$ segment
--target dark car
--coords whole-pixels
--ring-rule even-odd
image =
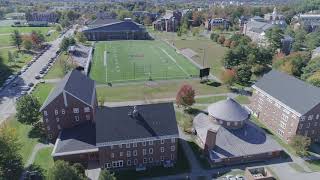
[[[47,69],[46,65],[45,67],[42,68],[42,71],[46,71]]]
[[[42,70],[38,73],[40,74],[44,74],[44,71]]]
[[[36,74],[35,79],[40,79],[41,78],[38,74],[37,76]]]
[[[29,83],[28,86],[30,87],[34,86],[34,83]]]

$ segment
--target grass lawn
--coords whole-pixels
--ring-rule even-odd
[[[312,171],[316,171],[319,172],[320,170],[320,160],[315,160],[311,161],[305,161],[305,163]]]
[[[39,166],[45,171],[44,173],[45,175],[52,166],[53,168],[54,162],[51,155],[53,148],[54,147],[49,147],[39,150],[35,157],[34,163],[32,164]]]
[[[240,95],[235,98],[235,99],[238,103],[243,104],[249,104],[250,102],[250,100],[248,96],[244,96]]]
[[[196,103],[203,104],[209,104],[217,102],[223,100],[227,98],[227,96],[211,96],[213,97],[198,98],[194,99],[196,100]]]
[[[100,83],[112,82],[135,81],[142,81],[152,79],[152,80],[167,79],[172,79],[189,78],[192,76],[198,76],[199,71],[197,67],[193,65],[190,61],[180,54],[176,53],[175,50],[162,41],[150,40],[145,41],[118,41],[98,42],[95,47],[95,51],[93,59],[93,63],[90,74],[90,77]]]
[[[196,61],[198,64],[203,65],[203,56],[204,58],[204,65],[211,68],[211,73],[217,76],[219,76],[223,68],[222,60],[227,50],[227,48],[220,45],[210,40],[173,40],[175,41],[171,41],[179,50],[186,48],[192,49],[192,50],[198,54],[191,58]]]
[[[176,94],[180,88],[184,84],[190,84],[193,88],[195,90],[195,94],[198,95],[212,94],[225,93],[230,92],[226,86],[221,86],[214,82],[206,84],[202,84],[197,80],[182,80],[180,81],[171,81],[156,83],[155,81],[152,86],[147,83],[142,84],[128,85],[109,87],[103,86],[105,87],[97,87],[97,92],[98,96],[102,97],[108,102],[130,101],[137,100],[149,100],[161,98],[175,98]]]
[[[294,169],[294,170],[298,172],[305,173],[305,171],[301,166],[296,163],[289,163],[289,166]]]
[[[29,33],[33,31],[33,30],[37,31],[41,31],[45,36],[46,34],[49,30],[50,30],[54,28],[55,27],[16,27],[6,26],[8,27],[3,26],[1,27],[0,28],[0,34],[6,34],[11,33],[15,30],[17,30],[21,33]]]
[[[125,171],[115,172],[115,176],[117,177],[117,180],[128,180],[128,179],[132,180],[150,177],[173,175],[182,173],[186,173],[190,171],[190,165],[184,152],[181,147],[180,143],[179,142],[177,162],[175,166],[171,168],[157,167],[147,168],[147,171],[137,172],[134,170],[129,170]]]
[[[39,84],[37,85],[32,93],[35,97],[37,97],[40,102],[41,105],[46,99],[50,92],[54,87],[55,84],[47,83],[43,83],[45,84]]]
[[[32,132],[33,127],[30,125],[26,125],[19,122],[14,118],[10,118],[7,122],[9,127],[17,129],[16,130],[17,136],[21,145],[20,153],[23,159],[23,163],[25,164],[30,156],[35,145],[38,143],[39,139],[40,138],[32,138],[29,133]]]
[[[64,53],[62,53],[58,58],[52,67],[49,71],[47,75],[45,75],[44,79],[56,79],[63,78],[65,74],[64,73],[61,66],[61,62],[64,60],[68,59],[68,55],[67,55]]]
[[[10,35],[1,35],[0,33],[0,39],[1,43],[0,41],[0,47],[5,47],[12,46],[11,39]]]

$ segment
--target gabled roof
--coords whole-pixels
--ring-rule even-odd
[[[126,21],[121,21],[108,24],[107,24],[97,27],[86,29],[82,32],[102,32],[100,31],[107,32],[119,32],[126,31],[124,32],[131,31],[140,31],[144,30],[144,29],[141,24],[139,24],[130,20],[124,20]]]
[[[162,136],[170,136],[179,134],[177,126],[176,118],[174,108],[172,103],[161,103],[157,104],[152,104],[140,105],[136,106],[138,110],[138,116],[129,115],[133,112],[133,106],[113,107],[101,107],[97,108],[95,120],[96,122],[96,142],[98,146],[100,142],[101,143],[106,143],[110,142],[127,140],[136,139],[157,137]]]
[[[92,105],[92,99],[95,89],[95,82],[79,71],[74,69],[66,75],[65,76],[56,86],[50,93],[40,109],[40,111],[41,111],[56,98],[61,94],[64,92],[69,94],[75,97],[85,103],[89,105]]]
[[[259,81],[255,83],[254,88],[256,87],[260,89],[274,98],[278,100],[290,108],[302,115],[308,112],[314,107],[320,103],[320,89],[294,77],[284,73],[276,70],[273,70],[263,76]]]
[[[100,26],[119,22],[122,22],[116,19],[108,18],[98,18],[94,20],[89,23],[88,26],[92,27],[96,27]]]

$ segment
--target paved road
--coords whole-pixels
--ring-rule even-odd
[[[59,45],[63,37],[67,36],[71,35],[74,31],[74,29],[71,29],[64,34],[64,36],[53,41],[51,44],[52,45],[49,50],[46,51],[43,55],[39,57],[37,61],[30,66],[30,68],[26,69],[28,70],[16,78],[14,82],[18,83],[18,86],[13,88],[10,84],[3,89],[0,93],[0,124],[6,119],[15,113],[15,98],[19,96],[21,92],[21,87],[26,85],[32,82],[32,83],[36,84],[38,82],[34,77],[39,74],[39,72],[43,67],[43,66],[47,64],[51,58],[55,56],[56,53],[59,48]]]

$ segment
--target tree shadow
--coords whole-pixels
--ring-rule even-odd
[[[220,87],[222,84],[218,82],[214,81],[210,81],[206,83],[206,85],[216,87]]]
[[[190,115],[195,116],[200,113],[202,113],[206,114],[208,113],[204,111],[199,109],[190,107],[190,108],[185,109],[184,112]]]
[[[49,142],[47,140],[46,134],[44,129],[43,124],[42,122],[39,122],[35,124],[34,125],[31,130],[30,132],[29,130],[28,137],[31,138],[38,138],[38,141],[41,143],[45,143]]]

